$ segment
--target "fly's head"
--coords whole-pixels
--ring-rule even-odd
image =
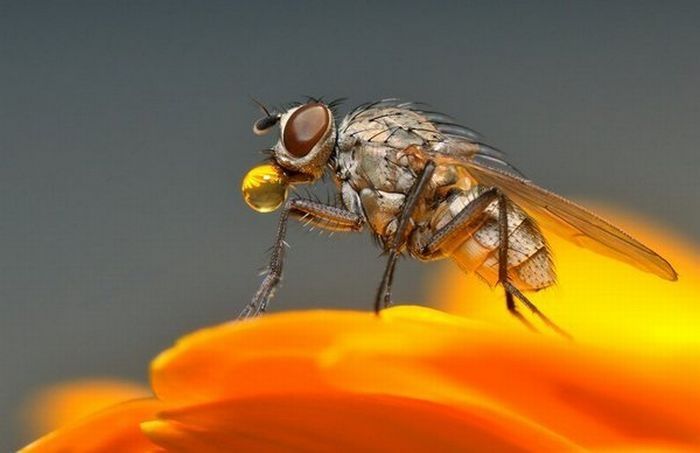
[[[280,137],[274,148],[274,158],[280,166],[287,170],[309,176],[315,180],[321,176],[335,145],[336,133],[332,111],[325,104],[318,102],[311,102],[288,110],[279,116],[280,130]]]
[[[331,109],[322,102],[312,101],[289,109],[283,113],[271,113],[264,109],[266,115],[254,123],[253,132],[257,135],[263,135],[271,131],[278,124],[280,132],[276,145],[271,149],[271,160],[250,170],[244,178],[242,186],[243,197],[249,206],[259,212],[272,212],[283,204],[287,196],[289,185],[295,183],[309,183],[315,181],[321,177],[335,145],[336,137],[335,123]]]

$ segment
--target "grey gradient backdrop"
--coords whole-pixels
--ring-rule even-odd
[[[258,113],[248,96],[279,104],[307,94],[350,98],[349,105],[389,95],[425,101],[483,132],[492,144],[505,150],[526,174],[565,195],[619,203],[700,240],[698,167],[700,135],[700,8],[697,2],[363,2],[262,2],[0,2],[0,414],[0,451],[20,443],[16,412],[23,397],[37,387],[63,379],[106,375],[146,379],[148,360],[183,333],[233,317],[254,291],[277,218],[247,210],[238,191],[241,175],[262,157],[257,153],[273,139],[253,137],[250,127]],[[321,238],[292,227],[286,280],[271,310],[324,306],[368,308],[383,265],[367,236]],[[402,261],[396,284],[398,301],[423,302],[422,283],[437,268]]]

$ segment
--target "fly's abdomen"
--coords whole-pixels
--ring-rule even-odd
[[[544,237],[532,218],[516,205],[511,202],[508,207],[507,217],[508,221],[508,245],[507,258],[509,278],[521,290],[537,290],[553,285],[556,278],[550,252]],[[495,201],[479,216],[475,217],[472,227],[465,230],[465,234],[448,246],[443,253],[452,257],[463,270],[476,273],[493,286],[498,283],[499,254],[500,236],[498,220],[499,214],[497,201]],[[445,224],[484,189],[479,187],[473,190],[452,196],[450,200],[448,210],[438,223]]]

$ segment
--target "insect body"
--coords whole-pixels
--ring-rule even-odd
[[[452,256],[466,271],[475,271],[494,286],[498,280],[499,211],[496,193],[479,184],[457,160],[423,151],[427,149],[440,149],[446,138],[436,125],[420,113],[407,109],[384,107],[380,104],[347,118],[340,126],[341,136],[336,166],[336,172],[341,182],[341,192],[346,207],[354,201],[359,205],[373,231],[387,244],[397,232],[399,218],[407,196],[427,162],[432,159],[434,169],[410,219],[405,235],[407,252],[424,261]],[[536,225],[512,202],[508,207],[509,249],[508,268],[511,278],[522,289],[541,289],[554,283],[555,278],[545,241]],[[444,230],[468,205],[478,199],[482,206],[459,228]],[[436,233],[442,229],[444,236],[436,237]]]
[[[492,286],[501,284],[505,290],[507,309],[530,327],[515,305],[515,297],[554,329],[565,334],[532,304],[523,293],[548,287],[556,282],[551,254],[538,224],[578,244],[629,263],[670,280],[678,278],[672,266],[660,256],[619,229],[570,201],[534,185],[504,160],[500,152],[482,143],[478,133],[457,124],[447,116],[426,110],[417,104],[388,100],[362,105],[345,116],[336,127],[332,107],[314,99],[278,114],[269,113],[255,124],[254,131],[260,135],[279,122],[281,133],[270,162],[255,168],[244,178],[243,193],[249,206],[266,213],[283,205],[277,237],[263,282],[250,304],[240,313],[243,318],[263,312],[281,277],[287,222],[291,215],[319,227],[336,231],[358,231],[369,228],[388,255],[388,261],[375,302],[376,311],[391,304],[391,286],[397,258],[404,253],[425,261],[452,257],[463,270],[476,273]],[[325,172],[331,173],[339,191],[341,206],[326,205],[310,199],[286,198],[288,185],[316,182]]]

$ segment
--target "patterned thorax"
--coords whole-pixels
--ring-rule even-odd
[[[396,229],[398,216],[406,196],[426,162],[426,156],[421,150],[426,144],[442,142],[445,138],[434,125],[423,116],[412,110],[391,105],[379,105],[351,112],[342,122],[339,128],[336,161],[336,172],[345,205],[350,209],[364,214],[376,235],[383,239],[390,238]]]

